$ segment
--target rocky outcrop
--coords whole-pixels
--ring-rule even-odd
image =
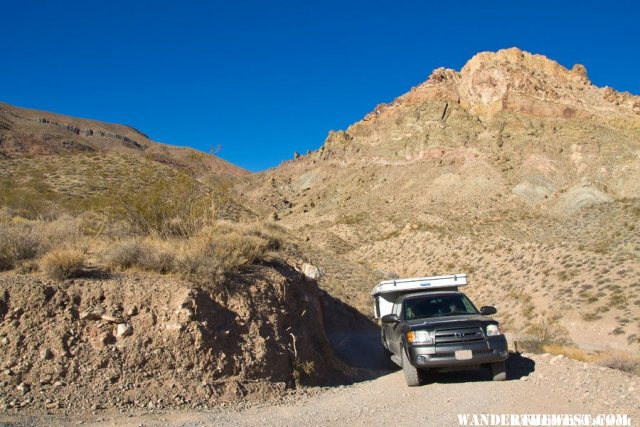
[[[147,146],[128,137],[115,133],[102,130],[97,130],[89,128],[82,128],[71,125],[48,120],[47,118],[39,117],[35,119],[38,123],[47,124],[59,127],[76,135],[82,135],[86,137],[97,136],[114,139],[121,141],[128,147],[140,150],[145,150]]]

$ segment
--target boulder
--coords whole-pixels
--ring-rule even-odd
[[[302,266],[301,270],[305,277],[312,280],[317,280],[324,276],[324,270],[313,265],[308,263],[303,263]]]

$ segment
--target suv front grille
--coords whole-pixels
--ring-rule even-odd
[[[435,331],[435,344],[446,344],[467,342],[480,341],[484,340],[484,335],[482,329],[479,327],[468,327],[464,328],[460,328],[440,329]]]

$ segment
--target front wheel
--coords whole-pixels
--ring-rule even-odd
[[[505,381],[506,379],[506,364],[505,360],[500,362],[496,362],[491,364],[491,369],[493,381]]]
[[[401,355],[402,367],[406,382],[409,387],[418,386],[424,383],[426,379],[426,372],[413,366],[408,359],[405,350],[401,348]]]

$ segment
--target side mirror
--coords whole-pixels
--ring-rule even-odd
[[[398,323],[400,322],[397,315],[395,314],[389,314],[382,316],[381,321],[382,323],[389,324],[393,324]]]
[[[480,308],[480,313],[483,315],[492,315],[497,313],[497,309],[495,307],[491,306],[484,306]]]

